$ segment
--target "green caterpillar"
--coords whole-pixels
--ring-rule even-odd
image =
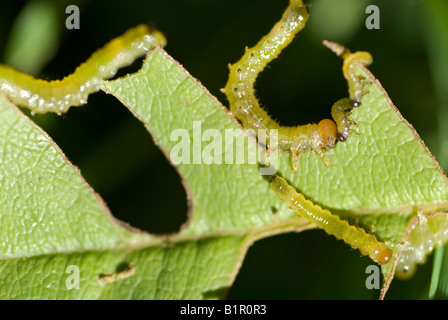
[[[344,59],[343,73],[349,84],[349,90],[350,98],[341,99],[332,106],[332,116],[334,121],[327,119],[322,120],[317,124],[310,124],[293,127],[282,126],[268,116],[266,111],[261,108],[254,92],[254,84],[258,75],[292,40],[295,34],[303,29],[308,18],[307,6],[300,0],[290,0],[290,3],[279,22],[275,24],[271,31],[265,36],[252,48],[246,50],[242,58],[236,63],[230,66],[230,72],[228,81],[223,91],[226,95],[230,105],[230,110],[246,129],[253,129],[256,134],[258,129],[278,130],[278,144],[275,149],[291,152],[293,170],[297,171],[297,160],[303,152],[313,151],[317,153],[328,167],[330,164],[325,156],[324,151],[333,147],[337,140],[344,142],[351,133],[350,128],[353,123],[348,118],[351,109],[360,105],[362,94],[362,85],[352,72],[355,63],[370,64],[372,60],[370,54],[363,52],[352,53],[343,47],[327,41],[324,43]],[[306,199],[281,177],[275,175],[271,177],[270,185],[273,191],[296,212],[333,236],[344,241],[352,247],[382,264],[388,263],[392,256],[392,250],[374,236],[366,233],[364,229],[349,225],[347,221],[342,220],[337,216]]]
[[[295,188],[287,183],[285,179],[274,175],[271,179],[270,183],[271,187],[280,197],[286,203],[301,216],[306,218],[317,226],[338,239],[342,240],[348,244],[354,249],[358,249],[363,255],[367,255],[372,259],[381,264],[385,264],[389,262],[392,256],[392,250],[388,248],[384,243],[378,241],[374,235],[366,233],[364,229],[349,225],[347,221],[341,219],[337,216],[306,199],[303,195],[297,192]]]
[[[119,68],[131,65],[136,59],[142,56],[149,50],[157,46],[165,46],[166,40],[162,33],[146,25],[140,25],[112,40],[102,48],[93,53],[91,57],[77,68],[73,73],[60,80],[48,81],[36,79],[29,75],[18,71],[6,65],[0,65],[0,93],[5,95],[15,104],[27,107],[34,113],[54,112],[60,114],[67,112],[71,106],[79,106],[87,103],[88,95],[99,90],[100,81],[114,77]]]
[[[226,95],[230,105],[230,110],[245,128],[254,130],[256,134],[259,129],[276,129],[278,134],[278,145],[270,147],[274,149],[278,149],[291,152],[293,170],[297,172],[297,160],[302,152],[314,151],[321,157],[327,167],[330,165],[325,155],[324,150],[332,148],[337,140],[344,141],[349,134],[350,124],[346,121],[348,108],[333,108],[332,115],[335,121],[324,119],[317,124],[308,124],[291,127],[280,125],[268,115],[266,111],[260,107],[259,103],[254,93],[254,84],[259,73],[265,68],[268,63],[277,57],[280,53],[293,39],[296,34],[304,28],[309,16],[307,6],[303,4],[302,0],[291,0],[280,21],[276,23],[270,32],[265,36],[252,48],[247,48],[242,58],[236,63],[229,66],[230,72],[228,81],[223,91]],[[266,140],[269,145],[269,135]]]

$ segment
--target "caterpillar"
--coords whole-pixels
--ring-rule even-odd
[[[365,66],[369,66],[373,61],[373,59],[370,53],[365,51],[358,51],[353,53],[347,48],[337,43],[328,40],[324,40],[323,44],[335,53],[335,54],[343,59],[343,73],[348,83],[349,89],[350,105],[353,107],[358,107],[360,103],[363,93],[362,89],[363,89],[362,79],[358,79],[354,72],[354,67],[357,63]]]
[[[367,255],[372,259],[383,265],[388,263],[392,256],[392,250],[386,246],[383,242],[379,242],[375,236],[371,234],[367,234],[364,229],[349,225],[347,221],[341,219],[337,216],[306,199],[302,194],[298,193],[294,187],[288,184],[285,179],[276,175],[272,175],[270,181],[270,186],[280,197],[286,203],[301,216],[303,216],[323,230],[348,244],[354,249],[358,249],[363,255]]]
[[[0,93],[5,95],[15,104],[29,108],[33,113],[42,113],[53,112],[60,114],[67,112],[71,106],[80,106],[86,104],[88,95],[98,91],[102,80],[110,79],[117,73],[118,69],[131,65],[137,59],[154,47],[166,45],[166,39],[162,33],[146,25],[142,24],[127,31],[123,35],[112,40],[102,48],[93,53],[89,59],[82,64],[71,74],[60,80],[47,81],[40,79],[36,79],[29,75],[18,71],[6,65],[0,65]]]
[[[229,76],[226,86],[222,90],[226,95],[230,106],[230,110],[246,129],[253,129],[257,135],[258,129],[276,129],[278,134],[278,142],[276,146],[271,146],[271,149],[277,149],[291,152],[291,159],[293,170],[297,172],[297,162],[299,157],[303,152],[314,151],[321,157],[327,167],[331,165],[325,155],[324,150],[332,148],[337,140],[344,141],[350,133],[349,128],[351,124],[346,119],[352,106],[344,99],[336,104],[347,104],[346,108],[332,108],[332,115],[335,121],[328,119],[323,119],[317,124],[310,124],[295,126],[282,126],[272,119],[260,105],[254,93],[254,84],[259,73],[265,68],[268,63],[277,57],[280,53],[293,39],[296,34],[304,28],[309,16],[307,6],[303,4],[302,0],[291,0],[282,17],[274,26],[269,33],[265,36],[252,48],[246,48],[245,52],[241,59],[233,65],[229,65]],[[269,144],[269,135],[265,142]]]
[[[254,84],[258,75],[268,63],[278,56],[282,49],[290,43],[296,33],[303,29],[308,18],[307,8],[301,0],[291,0],[280,21],[276,23],[269,33],[265,36],[252,48],[246,50],[243,56],[237,63],[229,66],[230,71],[228,81],[223,91],[226,95],[230,105],[230,110],[246,129],[252,129],[256,134],[258,129],[273,129],[278,131],[278,149],[291,152],[293,170],[297,171],[297,161],[301,153],[313,150],[319,155],[327,167],[330,165],[323,151],[332,148],[337,140],[344,142],[351,133],[350,128],[354,123],[348,119],[351,109],[360,105],[362,94],[362,82],[355,75],[353,71],[355,64],[361,63],[367,65],[372,61],[370,54],[363,52],[352,53],[343,47],[337,47],[329,42],[323,42],[344,59],[343,72],[349,84],[349,98],[341,99],[334,104],[331,111],[333,120],[327,119],[322,120],[317,124],[310,124],[293,127],[282,126],[268,116],[266,111],[260,107],[259,103],[254,93]],[[367,234],[364,229],[349,225],[346,221],[308,200],[283,178],[273,174],[270,180],[270,187],[281,199],[300,215],[335,237],[344,241],[353,248],[381,264],[389,263],[393,251],[371,234]]]

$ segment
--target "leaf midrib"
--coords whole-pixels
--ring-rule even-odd
[[[140,235],[148,235],[147,239],[139,242],[133,242],[123,243],[119,245],[97,248],[62,250],[49,251],[37,254],[26,255],[0,256],[0,261],[6,261],[27,258],[32,258],[62,254],[66,255],[93,252],[116,251],[125,250],[131,252],[131,251],[142,250],[153,247],[168,247],[189,241],[196,242],[209,238],[229,236],[242,236],[246,235],[251,243],[259,239],[273,235],[314,228],[314,225],[310,224],[306,219],[296,216],[290,218],[282,221],[275,221],[267,225],[261,227],[243,228],[238,228],[227,230],[217,230],[200,234],[184,232],[171,235],[162,235],[158,236],[147,233],[143,233]]]

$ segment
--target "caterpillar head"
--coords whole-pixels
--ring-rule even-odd
[[[333,147],[337,139],[337,127],[334,121],[333,121],[329,119],[322,119],[318,124],[318,133],[320,137],[322,140],[322,142],[327,149]]]

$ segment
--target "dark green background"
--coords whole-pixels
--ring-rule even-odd
[[[268,69],[262,73],[257,84],[257,93],[263,106],[283,124],[293,125],[316,121],[328,116],[333,102],[347,95],[347,87],[341,71],[342,61],[320,44],[323,38],[341,42],[353,50],[365,50],[372,53],[374,62],[370,69],[381,82],[395,104],[420,134],[434,154],[438,154],[436,97],[429,65],[419,1],[403,0],[384,1],[334,0],[323,9],[322,1],[308,0],[311,4],[309,25]],[[237,62],[245,46],[253,46],[280,17],[288,2],[275,0],[243,0],[210,1],[200,0],[145,1],[129,0],[124,1],[86,0],[82,1],[52,1],[60,14],[60,48],[53,60],[39,75],[46,79],[56,79],[70,73],[94,51],[112,38],[140,23],[153,23],[169,38],[166,50],[209,89],[226,106],[225,96],[218,90],[225,85],[228,73],[227,64]],[[168,163],[142,125],[113,97],[99,93],[90,97],[88,106],[72,109],[62,117],[54,115],[34,116],[34,120],[45,129],[82,173],[91,186],[105,199],[115,216],[141,229],[156,233],[175,232],[186,219],[185,193],[176,172]],[[372,262],[319,229],[298,234],[287,234],[259,241],[250,249],[228,298],[237,299],[376,299],[379,291],[365,289],[365,268]],[[391,299],[426,298],[431,273],[431,261],[426,266],[420,267],[415,277],[407,281],[394,280],[387,296]],[[16,17],[26,1],[10,1],[0,3],[0,54],[4,51],[7,38]],[[81,9],[81,30],[65,30],[65,6],[69,4],[78,4]],[[367,30],[365,6],[353,5],[354,2],[379,5],[380,11],[380,30]],[[342,22],[348,22],[348,28],[340,30]],[[121,74],[136,70],[138,66],[124,70]]]

